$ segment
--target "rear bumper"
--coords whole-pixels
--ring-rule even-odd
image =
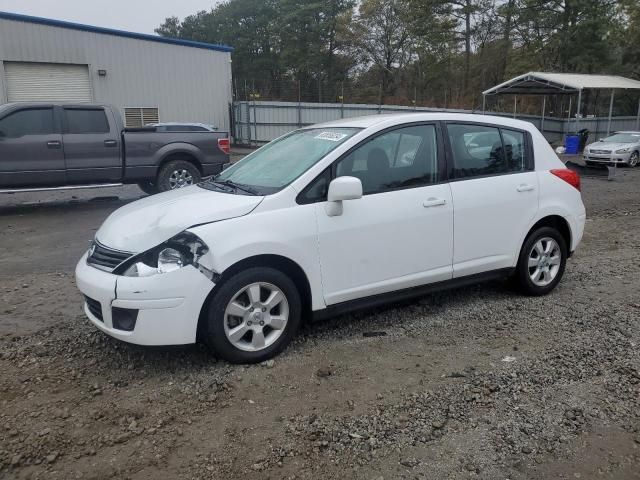
[[[570,223],[572,223],[571,227],[572,231],[572,244],[570,247],[570,251],[573,252],[577,248],[583,237],[586,220],[586,213],[582,212],[581,214],[569,220]]]
[[[214,285],[209,279],[192,267],[185,267],[174,272],[146,277],[124,277],[99,270],[86,264],[86,253],[78,263],[76,269],[76,279],[79,290],[92,301],[93,309],[86,300],[83,308],[90,321],[98,328],[109,335],[123,341],[140,345],[178,345],[194,343],[196,339],[198,320],[203,304]],[[113,308],[137,310],[137,316],[133,330],[127,331],[114,327]],[[102,320],[95,314],[101,312]]]

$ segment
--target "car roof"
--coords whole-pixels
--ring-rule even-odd
[[[471,114],[438,112],[411,112],[409,113],[381,114],[378,115],[374,114],[331,121],[311,126],[306,128],[368,128],[383,124],[386,126],[400,125],[405,123],[425,121],[454,121],[484,123],[527,130],[531,130],[536,128],[529,122],[492,115]]]

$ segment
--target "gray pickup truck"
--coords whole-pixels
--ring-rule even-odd
[[[229,140],[227,131],[168,131],[154,126],[129,129],[124,128],[120,114],[114,108],[103,105],[73,105],[46,103],[13,103],[0,106],[0,192],[7,192],[61,188],[79,188],[87,186],[108,186],[120,184],[137,184],[147,193],[169,190],[199,182],[202,177],[219,173],[229,160]]]

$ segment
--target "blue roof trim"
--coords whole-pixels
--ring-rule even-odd
[[[88,25],[64,21],[26,15],[12,13],[0,11],[0,19],[4,19],[44,25],[56,27],[102,34],[155,42],[224,52],[231,52],[235,49],[229,46],[165,37],[147,34],[137,33]]]

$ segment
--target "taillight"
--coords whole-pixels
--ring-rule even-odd
[[[580,177],[575,171],[568,169],[553,169],[549,171],[554,175],[563,180],[575,188],[579,191],[581,191]]]
[[[218,148],[226,154],[230,154],[230,140],[227,138],[219,138],[218,141]]]

